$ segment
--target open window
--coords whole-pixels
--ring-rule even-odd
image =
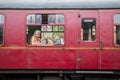
[[[94,19],[82,19],[82,23],[81,32],[81,39],[84,41],[95,41],[96,39],[96,20]]]
[[[4,44],[3,43],[3,33],[4,21],[4,15],[0,14],[0,45]]]
[[[64,16],[61,14],[30,14],[32,15],[28,15],[27,18],[27,22],[26,35],[26,39],[27,37],[26,41],[28,45],[37,46],[46,46],[53,45],[51,46],[58,45],[64,45]]]
[[[116,14],[114,17],[114,42],[115,44],[120,46],[120,14]]]

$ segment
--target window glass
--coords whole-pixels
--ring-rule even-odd
[[[41,24],[41,22],[42,18],[41,15],[36,15],[36,24]]]
[[[120,14],[116,14],[114,17],[114,42],[116,45],[120,45]]]
[[[0,15],[0,45],[3,44],[3,33],[4,21],[4,15]]]
[[[52,26],[47,26],[47,31],[52,31]]]
[[[51,24],[55,24],[55,15],[48,15],[48,23]]]
[[[120,24],[120,14],[116,14],[114,17],[114,24]]]
[[[64,27],[63,26],[59,26],[59,31],[64,31]]]
[[[60,24],[56,24],[56,17],[57,13],[56,15],[54,14],[55,15],[51,14],[43,14],[39,15],[33,15],[36,16],[35,19],[36,24],[35,22],[34,25],[32,25],[28,24],[26,30],[26,35],[27,39],[26,40],[27,44],[35,46],[40,46],[55,45],[64,45],[64,24],[58,25]],[[64,23],[63,21],[65,20],[62,20],[62,23]]]
[[[120,26],[114,26],[114,41],[116,45],[120,45]]]
[[[82,23],[81,34],[82,37],[81,37],[83,41],[95,41],[96,37],[96,21],[93,19],[82,19]]]
[[[63,45],[64,43],[64,28],[62,28],[62,30],[58,28],[62,26],[27,26],[26,33],[27,39],[27,43],[31,45],[39,46],[44,45]],[[36,39],[34,41],[38,44],[33,44],[31,41],[32,37]],[[58,31],[54,31],[53,28],[53,27],[57,27],[59,30]],[[63,25],[62,27],[64,27]],[[39,41],[40,39],[40,43]]]
[[[64,16],[60,14],[56,15],[56,23],[59,24],[63,24],[64,22]]]
[[[0,15],[0,24],[4,24],[4,15]]]
[[[53,29],[53,31],[58,31],[58,26],[54,26]]]
[[[4,43],[3,42],[3,26],[0,26],[0,44]]]
[[[34,24],[35,22],[35,15],[28,15],[27,18],[27,24]]]
[[[55,14],[57,15],[53,14],[42,14],[40,15],[36,14],[38,15],[30,14],[32,15],[28,15],[27,18],[27,24],[64,24],[64,16],[61,14]],[[1,15],[1,17],[2,17],[2,16]]]

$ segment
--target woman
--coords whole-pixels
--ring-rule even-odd
[[[40,35],[41,32],[38,30],[36,30],[31,38],[31,45],[38,46],[41,44]]]

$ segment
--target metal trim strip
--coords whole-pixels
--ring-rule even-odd
[[[7,50],[5,49],[16,50],[35,50],[33,49],[38,50],[101,50],[99,47],[80,47],[82,48],[74,47],[58,47],[60,48],[54,47],[0,47],[0,50],[5,50],[3,49]],[[120,50],[120,48],[108,47],[106,47],[102,49],[103,50]]]

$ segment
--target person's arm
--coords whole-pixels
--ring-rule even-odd
[[[41,44],[37,42],[34,36],[32,36],[31,41],[31,45],[37,45],[37,46]]]

